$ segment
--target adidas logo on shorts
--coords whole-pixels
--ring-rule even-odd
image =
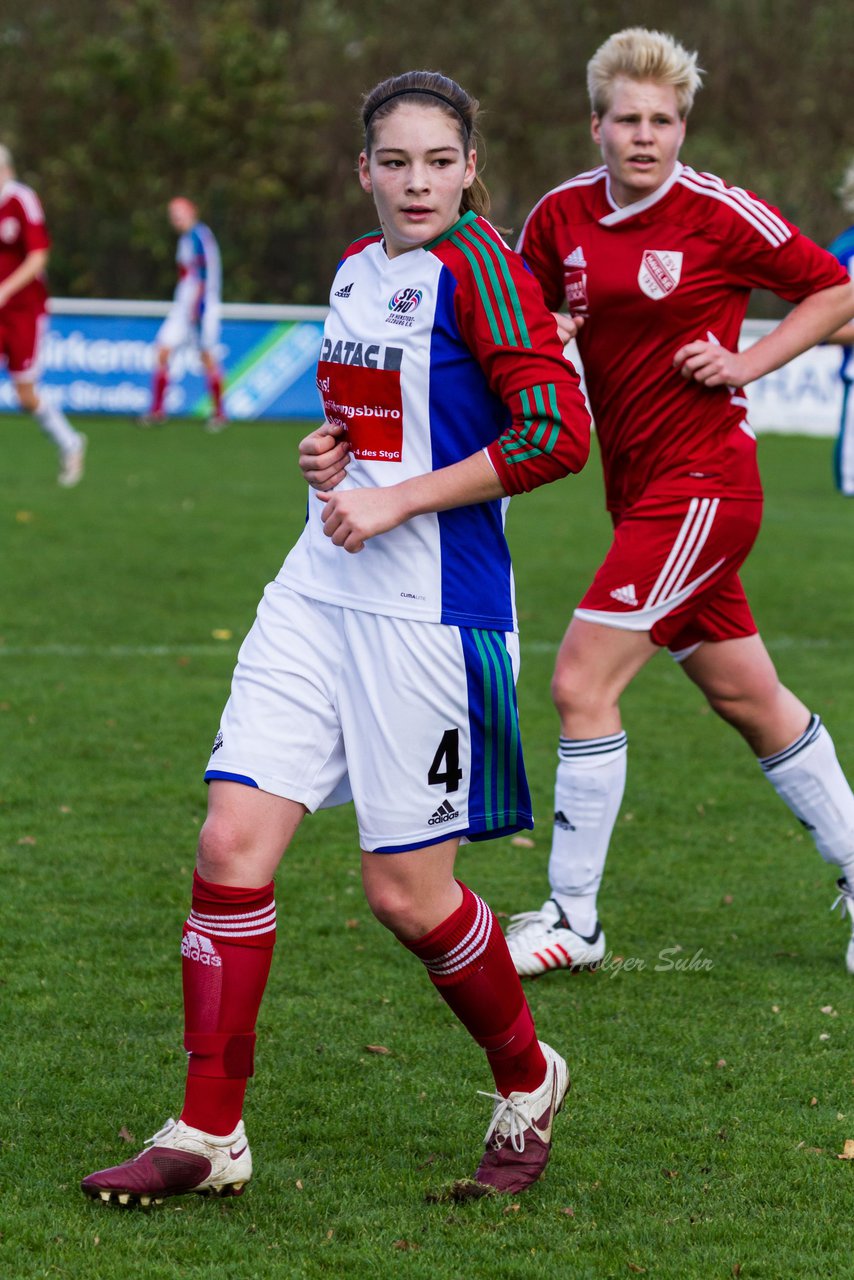
[[[440,825],[456,818],[460,815],[453,807],[448,800],[445,800],[433,814],[428,821],[428,825]]]
[[[634,584],[629,585],[612,590],[609,594],[616,600],[632,607],[637,607],[639,603],[636,594]]]
[[[189,931],[182,937],[181,950],[181,955],[209,967],[221,967],[222,963],[221,959],[210,939],[193,931]]]

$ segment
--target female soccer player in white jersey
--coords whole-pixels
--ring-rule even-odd
[[[488,905],[453,876],[458,842],[502,835],[532,824],[520,749],[515,694],[517,651],[512,575],[503,525],[507,497],[582,468],[589,449],[589,418],[537,283],[483,216],[487,198],[476,172],[475,103],[456,83],[435,73],[413,72],[381,83],[364,101],[360,182],[373,197],[382,228],[347,249],[332,285],[318,380],[329,424],[346,424],[351,463],[337,490],[311,495],[305,530],[260,604],[257,619],[241,649],[229,699],[208,765],[209,809],[200,840],[192,904],[182,943],[189,1074],[183,1110],[136,1159],[85,1178],[82,1189],[96,1198],[146,1201],[190,1191],[240,1192],[252,1170],[241,1114],[247,1077],[252,1074],[256,1018],[271,960],[276,920],[272,878],[305,813],[353,794],[361,839],[363,884],[374,915],[425,965],[430,980],[485,1053],[495,1079],[494,1109],[476,1179],[500,1191],[518,1192],[538,1177],[548,1158],[553,1120],[568,1086],[567,1063],[539,1039],[501,932]]]
[[[668,35],[633,27],[606,40],[587,66],[594,138],[604,163],[549,192],[528,216],[519,247],[556,312],[565,338],[577,337],[603,461],[607,501],[615,526],[613,544],[570,623],[558,655],[552,690],[561,721],[549,897],[541,909],[515,917],[508,932],[510,952],[521,975],[596,964],[606,951],[596,905],[606,854],[623,793],[627,747],[618,704],[624,689],[661,646],[667,647],[716,712],[742,734],[768,780],[813,835],[821,855],[838,869],[840,897],[851,911],[854,888],[854,800],[823,722],[781,684],[752,617],[737,573],[759,530],[762,498],[743,387],[818,342],[854,314],[854,289],[841,265],[756,196],[679,162],[687,116],[700,80],[695,58]],[[752,287],[768,288],[796,305],[776,329],[743,353],[737,350],[740,328]],[[854,973],[854,941],[846,961]]]

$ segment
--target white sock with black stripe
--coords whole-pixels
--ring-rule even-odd
[[[611,836],[624,793],[627,757],[627,736],[622,732],[593,740],[560,739],[555,789],[555,814],[549,873],[552,896],[564,912],[574,931],[585,937],[593,935],[597,924],[597,896],[603,873]]]
[[[818,715],[813,715],[804,733],[784,750],[758,760],[763,772],[797,819],[811,832],[818,850],[824,860],[842,869],[850,887],[854,888],[854,795],[838,761],[832,739]]]

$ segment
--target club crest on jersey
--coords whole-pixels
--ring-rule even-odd
[[[385,322],[409,328],[413,323],[413,313],[421,303],[423,296],[422,290],[412,287],[406,287],[397,291],[388,302],[389,315]]]
[[[10,216],[0,220],[0,241],[7,244],[15,241],[19,235],[20,229],[20,224],[16,218]]]
[[[656,301],[671,295],[680,282],[683,259],[683,253],[679,251],[653,250],[644,250],[638,276],[638,282],[643,294]]]

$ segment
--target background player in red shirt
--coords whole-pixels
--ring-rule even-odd
[[[779,680],[752,617],[737,573],[759,530],[762,494],[742,387],[820,341],[854,314],[854,288],[839,264],[758,197],[679,163],[688,112],[701,79],[695,58],[667,35],[633,27],[609,38],[587,65],[594,137],[605,163],[546,194],[528,217],[519,246],[555,311],[565,339],[577,337],[602,456],[608,505],[615,527],[613,544],[570,623],[558,655],[552,691],[561,722],[549,897],[541,909],[515,916],[508,931],[508,944],[520,975],[597,963],[606,950],[595,901],[624,788],[627,748],[618,705],[626,685],[664,645],[718,714],[742,734],[774,788],[812,833],[822,857],[838,868],[841,899],[854,920],[854,800],[825,727]],[[796,305],[777,328],[743,353],[736,348],[751,288],[766,287]],[[854,938],[846,962],[854,973]]]
[[[57,445],[61,461],[58,482],[65,487],[75,486],[83,476],[86,442],[85,437],[73,429],[60,409],[51,403],[38,387],[40,343],[46,326],[47,292],[44,277],[49,254],[50,242],[40,201],[32,189],[16,180],[11,155],[6,146],[0,146],[0,355],[4,356],[22,408],[35,416],[42,429]]]

